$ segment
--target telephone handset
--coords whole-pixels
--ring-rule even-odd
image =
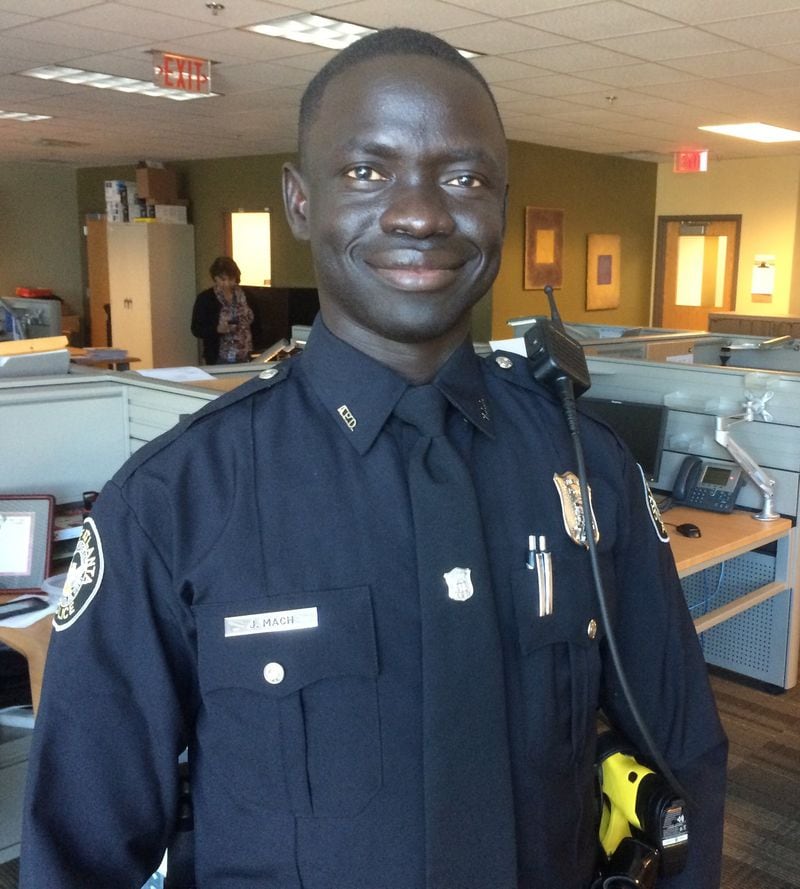
[[[745,480],[741,467],[704,460],[696,456],[686,456],[682,462],[673,485],[672,498],[673,502],[699,509],[725,513],[733,512],[738,492]]]

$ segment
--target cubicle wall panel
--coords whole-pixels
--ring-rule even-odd
[[[792,591],[785,591],[723,622],[701,634],[700,639],[707,662],[783,688],[786,678],[786,656],[789,632],[789,612]],[[750,590],[769,583],[775,578],[775,558],[761,553],[749,553],[683,579],[682,585],[693,618],[697,618],[740,597]]]
[[[686,364],[660,363],[589,357],[588,362],[592,383],[590,394],[594,397],[621,398],[649,403],[668,403],[672,408],[715,414],[720,406],[724,409],[742,405],[749,387],[756,381],[761,392],[765,389],[773,393],[767,407],[775,422],[795,426],[800,416],[800,374],[789,375],[773,372],[756,373],[758,378],[754,380],[754,371],[740,368],[702,366]]]
[[[796,516],[798,499],[798,487],[800,483],[800,473],[769,468],[768,473],[775,480],[774,497],[774,507],[780,514],[792,517]],[[682,452],[664,451],[658,480],[652,485],[656,490],[671,491],[683,459],[688,455],[711,456],[701,450],[692,449]],[[753,483],[747,479],[737,495],[736,505],[741,508],[759,510],[763,507],[763,496]],[[729,455],[724,459],[713,454],[713,458],[716,462],[725,463],[732,467],[736,465]]]
[[[4,493],[42,493],[54,495],[58,502],[78,501],[85,490],[98,490],[122,464],[129,454],[126,399],[123,390],[98,386],[54,386],[34,389],[4,390],[0,394],[3,434],[0,438],[0,465],[8,470],[0,475],[0,490]]]
[[[192,414],[205,404],[217,397],[217,393],[212,393],[201,390],[187,394],[165,391],[156,388],[130,387],[128,399],[130,430],[130,449],[132,453],[140,447],[173,427],[182,416]]]
[[[22,805],[31,737],[30,731],[0,726],[0,787],[2,787],[2,805],[0,805],[0,864],[19,857],[22,814]]]
[[[737,423],[729,428],[729,437],[746,450],[759,465],[766,469],[782,469],[793,472],[800,472],[800,427],[773,422],[769,423],[753,422],[749,423]],[[730,459],[729,452],[715,441],[716,416],[670,409],[665,436],[665,447],[671,450],[688,452],[715,459]],[[800,421],[800,406],[795,421]]]

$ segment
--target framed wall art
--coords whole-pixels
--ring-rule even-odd
[[[525,207],[525,231],[524,276],[523,286],[526,290],[541,289],[548,285],[557,288],[562,286],[563,216],[564,210]]]
[[[17,595],[29,592],[40,592],[42,584],[48,575],[50,564],[50,553],[53,529],[54,498],[49,495],[0,495],[0,596]]]
[[[620,271],[621,237],[615,234],[589,234],[587,241],[587,264],[586,309],[591,310],[613,309],[619,307],[620,295]]]

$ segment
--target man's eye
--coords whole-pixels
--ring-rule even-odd
[[[464,188],[475,188],[480,187],[483,183],[479,177],[471,174],[461,174],[449,180],[446,184],[451,185],[455,185]]]
[[[361,181],[382,181],[386,178],[373,168],[367,165],[360,165],[354,167],[347,171],[346,175],[351,178]]]

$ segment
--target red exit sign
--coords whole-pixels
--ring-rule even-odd
[[[175,89],[197,94],[209,94],[211,90],[210,67],[212,63],[208,60],[169,53],[164,53],[155,57],[154,72],[154,83],[158,86],[170,89]]]
[[[673,171],[677,173],[698,172],[707,172],[707,158],[708,154],[707,150],[687,150],[674,152]]]

